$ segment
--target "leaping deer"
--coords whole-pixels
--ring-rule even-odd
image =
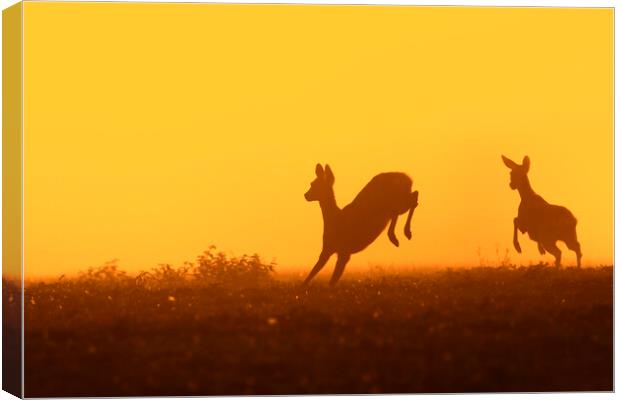
[[[315,169],[316,178],[305,195],[306,201],[319,201],[324,221],[323,247],[318,260],[306,279],[304,285],[308,284],[311,280],[324,266],[328,260],[336,252],[338,256],[337,263],[330,281],[330,285],[335,285],[340,278],[351,255],[364,249],[374,241],[390,222],[388,233],[389,240],[396,246],[400,246],[394,232],[395,226],[399,215],[409,211],[404,231],[406,237],[411,240],[411,231],[410,227],[412,215],[418,204],[418,191],[411,192],[412,180],[406,174],[394,172],[380,174],[374,177],[360,192],[350,204],[341,209],[337,205],[334,194],[333,185],[335,180],[334,175],[328,164],[324,168],[318,163]]]
[[[576,253],[577,259],[577,267],[580,267],[582,255],[580,245],[577,239],[576,230],[577,220],[567,208],[550,204],[533,191],[527,176],[530,166],[530,160],[527,155],[523,158],[522,166],[502,155],[502,159],[505,165],[511,169],[510,178],[510,188],[519,192],[521,199],[517,216],[513,221],[514,226],[513,235],[513,243],[516,250],[521,254],[521,249],[517,235],[517,229],[524,233],[528,233],[530,238],[538,244],[538,250],[542,256],[547,251],[555,257],[555,265],[560,268],[561,260],[561,252],[555,243],[559,240],[564,241],[568,248]]]

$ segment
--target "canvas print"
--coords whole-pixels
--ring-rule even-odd
[[[428,7],[414,6],[157,3],[22,2],[3,12],[3,386],[8,392],[25,397],[354,394],[595,391],[613,391],[613,8]]]

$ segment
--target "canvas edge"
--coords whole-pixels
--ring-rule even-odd
[[[23,164],[23,88],[23,3],[19,2],[3,10],[2,15],[2,94],[3,98],[2,117],[2,260],[3,291],[15,291],[9,298],[8,293],[2,293],[8,304],[3,304],[2,339],[2,390],[18,397],[23,398],[23,276],[23,204],[22,200]]]

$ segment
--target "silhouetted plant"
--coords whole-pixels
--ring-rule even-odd
[[[269,263],[264,262],[258,254],[248,255],[245,254],[239,257],[229,256],[223,252],[216,252],[216,247],[212,246],[206,251],[197,257],[196,264],[192,266],[193,272],[196,279],[204,281],[206,283],[226,283],[259,282],[270,279],[275,269],[275,262]]]
[[[512,263],[509,253],[509,249],[507,248],[504,249],[504,254],[500,254],[500,251],[498,246],[496,246],[496,252],[497,264],[499,267],[508,268],[516,268],[516,264]]]
[[[174,267],[169,264],[159,264],[158,267],[153,268],[149,274],[150,279],[159,282],[164,282],[168,285],[175,285],[182,284],[188,280],[190,272],[190,268],[186,262],[183,266],[179,267]]]
[[[105,283],[118,283],[128,279],[127,273],[119,268],[117,264],[118,260],[114,259],[105,263],[101,266],[97,267],[91,267],[86,270],[86,272],[81,272],[76,280],[81,283],[96,283],[100,284]]]
[[[85,272],[81,272],[76,279],[65,280],[59,279],[54,286],[62,286],[78,284],[88,287],[93,286],[97,289],[111,286],[130,287],[150,290],[166,288],[173,286],[182,286],[190,282],[198,283],[213,284],[261,283],[271,279],[275,268],[275,262],[265,263],[258,254],[248,255],[243,255],[239,257],[230,256],[223,252],[217,252],[215,246],[211,246],[208,250],[199,255],[195,263],[186,262],[181,266],[176,267],[170,264],[161,264],[147,271],[143,271],[132,277],[118,267],[117,260],[110,261],[101,266],[88,268]]]

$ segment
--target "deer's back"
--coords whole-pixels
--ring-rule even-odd
[[[403,213],[411,207],[411,192],[412,180],[406,175],[402,173],[391,172],[377,175],[365,186],[351,203],[343,208],[339,216],[339,222],[332,232],[327,233],[330,237],[329,242],[333,244],[334,250],[355,253],[361,251],[374,241],[387,225],[389,220],[396,214]]]
[[[399,205],[409,197],[412,185],[412,181],[410,177],[403,173],[397,172],[389,172],[377,175],[362,189],[348,207],[357,207],[364,209],[372,210],[376,212],[386,211],[390,216],[394,211],[394,205]]]

